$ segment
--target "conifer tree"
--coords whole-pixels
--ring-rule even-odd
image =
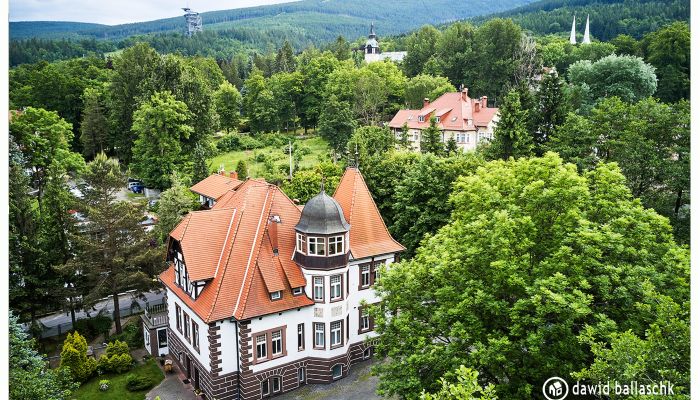
[[[437,122],[435,117],[430,117],[430,126],[422,131],[421,151],[424,153],[431,153],[439,156],[444,153],[444,148],[440,137],[441,133],[439,128],[437,126]]]
[[[404,149],[408,149],[410,148],[409,135],[409,129],[407,123],[404,123],[401,129],[401,132],[400,137],[398,141],[399,146]]]
[[[83,94],[83,100],[84,106],[82,123],[80,127],[81,133],[80,137],[83,148],[83,155],[87,158],[92,159],[98,152],[106,151],[109,138],[108,121],[101,103],[101,95],[97,89],[88,87]]]
[[[236,166],[236,170],[238,177],[238,179],[243,180],[244,180],[249,176],[248,171],[248,166],[247,162],[243,159],[242,159],[240,160],[239,160]]]
[[[551,74],[546,74],[541,83],[537,97],[537,110],[536,114],[529,117],[535,121],[535,129],[533,133],[535,152],[540,157],[545,151],[544,147],[557,128],[564,123],[567,113],[567,103],[563,91],[563,83],[556,73]]]
[[[532,138],[526,130],[526,123],[527,111],[521,109],[520,97],[516,91],[509,91],[499,109],[500,118],[494,130],[494,138],[492,142],[485,147],[485,155],[487,159],[501,159],[506,160],[512,157],[517,158],[531,155],[533,147]]]

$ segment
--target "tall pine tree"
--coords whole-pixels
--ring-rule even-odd
[[[430,126],[422,130],[421,139],[421,151],[424,153],[431,153],[439,156],[444,153],[444,148],[440,137],[441,133],[440,130],[437,126],[437,122],[435,117],[430,117]]]
[[[563,91],[563,83],[556,73],[546,74],[541,82],[539,90],[537,94],[537,114],[529,117],[535,121],[535,129],[533,133],[533,138],[535,149],[535,154],[541,156],[546,151],[545,146],[549,139],[558,127],[563,124],[566,118],[568,106]]]
[[[533,146],[532,138],[528,132],[526,126],[527,111],[522,109],[518,92],[513,90],[508,93],[505,98],[499,109],[499,120],[494,131],[494,140],[484,148],[486,159],[501,159],[506,160],[512,157],[516,158],[528,156],[532,154]]]
[[[81,125],[81,134],[80,138],[83,148],[83,154],[86,158],[91,159],[99,152],[107,151],[107,147],[109,139],[108,121],[101,103],[101,95],[99,91],[94,88],[88,87],[83,94],[83,100],[84,104],[83,117]]]

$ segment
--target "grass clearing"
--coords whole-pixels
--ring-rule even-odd
[[[211,169],[219,169],[222,165],[226,171],[234,171],[239,160],[245,160],[249,167],[249,173],[252,178],[264,177],[266,174],[264,162],[260,161],[255,161],[260,159],[259,155],[264,154],[273,160],[275,167],[280,171],[288,171],[289,163],[289,156],[284,151],[284,147],[267,146],[262,148],[251,150],[241,150],[224,153],[216,156],[210,160]],[[307,149],[302,151],[307,152],[298,164],[299,168],[310,168],[325,160],[330,160],[330,147],[326,141],[322,138],[317,136],[314,136],[303,139],[298,139],[295,143],[295,149]]]
[[[143,400],[147,392],[153,387],[157,385],[164,379],[164,375],[154,359],[151,359],[142,364],[139,364],[131,370],[122,374],[107,374],[95,377],[88,381],[80,387],[71,395],[70,399],[79,400]],[[144,376],[149,378],[153,384],[149,389],[139,391],[131,392],[126,389],[127,377],[130,373],[139,376]],[[110,387],[107,391],[103,392],[99,390],[99,382],[104,379],[110,380]]]

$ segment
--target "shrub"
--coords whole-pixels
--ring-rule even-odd
[[[78,331],[74,333],[69,333],[63,344],[61,356],[60,366],[68,369],[75,380],[79,382],[84,382],[93,375],[97,367],[97,361],[93,358],[87,356],[87,343],[85,339]]]
[[[221,138],[216,144],[217,149],[223,152],[233,151],[240,148],[240,141],[241,135],[233,133],[235,134],[228,134]]]
[[[109,341],[121,341],[126,342],[131,349],[140,348],[143,344],[143,330],[142,330],[139,322],[130,322],[125,325],[121,334],[113,335]]]
[[[115,340],[108,344],[105,351],[106,356],[110,358],[115,355],[129,354],[129,347],[127,343],[119,340]]]
[[[97,363],[98,368],[102,373],[107,372],[123,373],[131,369],[133,363],[133,359],[130,354],[126,353],[118,354],[114,354],[110,356],[103,354]]]
[[[103,391],[107,391],[110,387],[110,381],[105,379],[106,380],[100,380],[99,383],[99,390],[105,392]]]
[[[127,377],[127,381],[126,386],[127,390],[132,391],[138,391],[148,389],[153,385],[151,381],[148,377],[133,375],[135,374],[129,374]]]

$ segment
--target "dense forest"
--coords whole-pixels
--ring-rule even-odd
[[[690,21],[690,1],[686,0],[551,0],[542,0],[537,2],[494,15],[503,18],[511,18],[524,29],[540,35],[551,34],[562,34],[568,37],[572,25],[573,15],[577,15],[576,28],[580,41],[585,27],[586,16],[590,16],[590,29],[592,37],[599,40],[607,41],[620,34],[628,35],[638,39],[648,32],[657,30],[662,26],[674,21]],[[487,17],[477,17],[472,20],[478,22],[485,21]]]
[[[220,39],[213,54],[180,47],[186,39],[173,33],[126,38],[107,58],[98,47],[91,56],[27,63],[10,69],[10,307],[22,321],[33,322],[45,312],[87,308],[98,298],[126,289],[148,290],[161,267],[164,240],[183,215],[197,207],[186,187],[218,169],[209,161],[233,151],[272,148],[303,154],[300,134],[322,139],[329,147],[313,166],[280,169],[263,151],[256,154],[265,169],[254,176],[242,161],[236,167],[240,177],[259,177],[279,185],[290,198],[307,200],[325,179],[330,192],[353,155],[393,236],[407,247],[401,262],[381,274],[382,303],[373,310],[380,336],[377,351],[387,361],[376,367],[381,394],[431,399],[455,385],[507,399],[529,397],[546,376],[558,374],[595,381],[608,379],[673,380],[680,393],[688,393],[689,369],[690,106],[690,27],[683,16],[658,26],[644,22],[641,32],[618,31],[608,40],[597,39],[589,45],[571,45],[558,31],[540,35],[510,19],[494,18],[476,24],[461,20],[438,28],[429,25],[385,41],[408,52],[403,62],[365,63],[349,41],[334,31],[327,42],[300,50],[280,36],[253,52],[242,35],[235,46],[227,46],[224,30],[195,36],[203,45]],[[407,127],[397,136],[384,125],[397,111],[465,86],[472,98],[486,96],[501,112],[492,138],[470,153],[457,152],[455,143],[442,143],[435,121],[423,131],[422,153],[410,151]],[[161,221],[147,237],[138,225],[146,204],[116,201],[113,194],[124,187],[127,173],[164,192],[155,209]],[[98,235],[86,235],[70,211],[83,213],[95,231],[118,223],[114,231],[131,237],[97,244]],[[121,262],[104,267],[104,254],[114,254]],[[555,1],[547,0],[548,13],[564,12]],[[74,182],[85,195],[79,200],[69,190]],[[386,319],[387,311],[401,311]]]
[[[162,52],[179,51],[187,55],[201,55],[228,58],[242,47],[253,48],[259,51],[268,51],[270,46],[277,49],[287,40],[297,50],[331,41],[340,35],[350,38],[366,36],[370,22],[375,22],[380,35],[388,35],[402,33],[428,23],[434,24],[506,10],[526,3],[530,0],[507,0],[496,2],[481,0],[464,3],[455,3],[448,0],[433,1],[428,8],[424,3],[408,0],[385,2],[341,0],[328,1],[318,0],[304,0],[290,3],[201,13],[205,32],[197,38],[188,38],[183,35],[185,19],[178,17],[146,22],[111,26],[65,22],[10,22],[10,65],[43,60],[50,61],[70,58],[82,54],[98,53],[128,47],[136,41],[146,41]],[[105,43],[98,48],[90,41],[85,42],[79,39],[96,39]]]

